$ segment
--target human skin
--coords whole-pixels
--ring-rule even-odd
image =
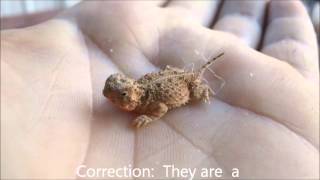
[[[162,166],[172,164],[177,167],[222,168],[224,172],[224,177],[230,177],[232,168],[239,168],[241,178],[319,178],[319,85],[318,52],[315,33],[306,11],[300,1],[275,1],[270,4],[268,17],[264,18],[264,10],[267,5],[264,1],[227,1],[223,5],[214,27],[210,26],[218,7],[218,1],[173,1],[160,8],[157,1],[130,2],[95,1],[81,4],[65,12],[60,16],[36,26],[21,29],[1,31],[1,178],[76,178],[76,168],[82,164],[94,168],[116,168],[126,166],[130,164],[134,167],[155,167],[153,174],[157,179],[165,176]],[[145,128],[137,129],[131,127],[132,120],[137,115],[117,109],[101,94],[106,78],[113,73],[122,72],[134,78],[168,65],[184,68],[193,63],[197,67],[204,63],[201,56],[209,58],[223,51],[225,55],[210,67],[227,82],[222,90],[212,99],[210,104],[196,103],[171,111],[164,117]],[[214,89],[219,86],[219,81],[207,72],[206,79]],[[268,26],[261,26],[265,18]]]

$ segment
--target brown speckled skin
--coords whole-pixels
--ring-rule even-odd
[[[176,68],[172,68],[168,66],[162,71],[155,73],[150,73],[145,75],[136,82],[144,85],[145,93],[141,100],[142,104],[146,104],[154,102],[162,102],[170,109],[186,104],[189,100],[189,94],[190,96],[189,87],[189,82],[191,82],[194,74],[188,74],[182,70]],[[139,111],[141,107],[138,107],[137,110]],[[145,111],[143,107],[142,112]]]
[[[133,124],[137,127],[141,127],[144,126],[152,121],[160,118],[167,113],[168,110],[182,106],[191,101],[209,101],[210,88],[207,85],[202,83],[201,79],[204,71],[214,60],[223,55],[223,52],[212,60],[207,62],[202,68],[195,72],[187,72],[182,69],[167,66],[165,69],[158,72],[149,73],[137,80],[132,79],[122,74],[112,74],[106,81],[103,93],[105,97],[106,97],[116,105],[121,108],[127,111],[133,111],[142,114],[135,119]]]

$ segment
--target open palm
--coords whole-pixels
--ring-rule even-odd
[[[262,23],[266,3],[262,1],[225,1],[213,30],[210,26],[218,7],[217,1],[172,1],[162,8],[154,1],[128,2],[84,2],[53,20],[30,28],[1,32],[1,104],[3,108],[1,119],[1,165],[5,177],[75,177],[77,167],[81,164],[91,168],[115,168],[131,165],[135,167],[153,167],[155,178],[165,178],[164,165],[172,165],[176,167],[219,168],[223,169],[223,177],[230,177],[232,168],[239,168],[241,178],[269,178],[290,177],[311,178],[318,177],[319,157],[319,107],[318,96],[319,88],[318,53],[315,36],[310,21],[302,3],[294,1],[271,2],[267,28],[262,39]],[[211,104],[199,103],[193,104],[171,111],[160,120],[150,124],[145,128],[136,130],[129,126],[136,115],[122,111],[115,107],[103,97],[102,90],[106,79],[111,73],[122,72],[136,78],[148,72],[155,71],[167,64],[183,68],[193,64],[198,67],[204,63],[204,57],[209,58],[223,51],[225,55],[211,67],[218,74],[226,81],[226,86],[211,100]],[[206,79],[213,88],[220,86],[218,81],[208,72]],[[261,49],[258,42],[263,39]],[[258,46],[262,52],[254,50]]]

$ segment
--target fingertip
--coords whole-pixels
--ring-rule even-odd
[[[262,32],[261,28],[264,19],[265,9],[267,2],[262,0],[258,1],[244,0],[242,1],[226,0],[223,5],[217,22],[213,28],[222,31],[228,32],[235,35],[240,38],[243,42],[251,47],[255,48],[258,46]]]
[[[277,18],[292,17],[308,17],[308,14],[306,9],[303,3],[299,0],[283,1],[278,1],[274,0],[270,2],[270,12],[269,21],[272,21]]]
[[[307,12],[306,8],[302,2],[297,0],[290,1],[271,1],[269,12],[269,23],[268,23],[263,42],[262,52],[279,59],[279,60],[286,61],[298,70],[304,75],[312,73],[313,75],[309,75],[314,76],[314,68],[315,68],[314,64],[316,64],[317,48],[316,36],[313,29],[312,24]],[[305,77],[310,77],[308,75]]]
[[[192,18],[201,24],[205,26],[209,26],[213,20],[217,10],[220,2],[219,0],[211,1],[202,1],[204,0],[198,1],[185,1],[177,0],[173,0],[168,3],[167,7],[173,9],[178,12],[182,11],[187,13],[181,15],[185,16],[188,14],[190,14]]]

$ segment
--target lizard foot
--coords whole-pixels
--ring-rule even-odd
[[[151,122],[152,122],[152,118],[151,118],[146,115],[140,115],[142,116],[138,116],[133,122],[133,126],[136,126],[134,127],[139,128],[145,126]]]

